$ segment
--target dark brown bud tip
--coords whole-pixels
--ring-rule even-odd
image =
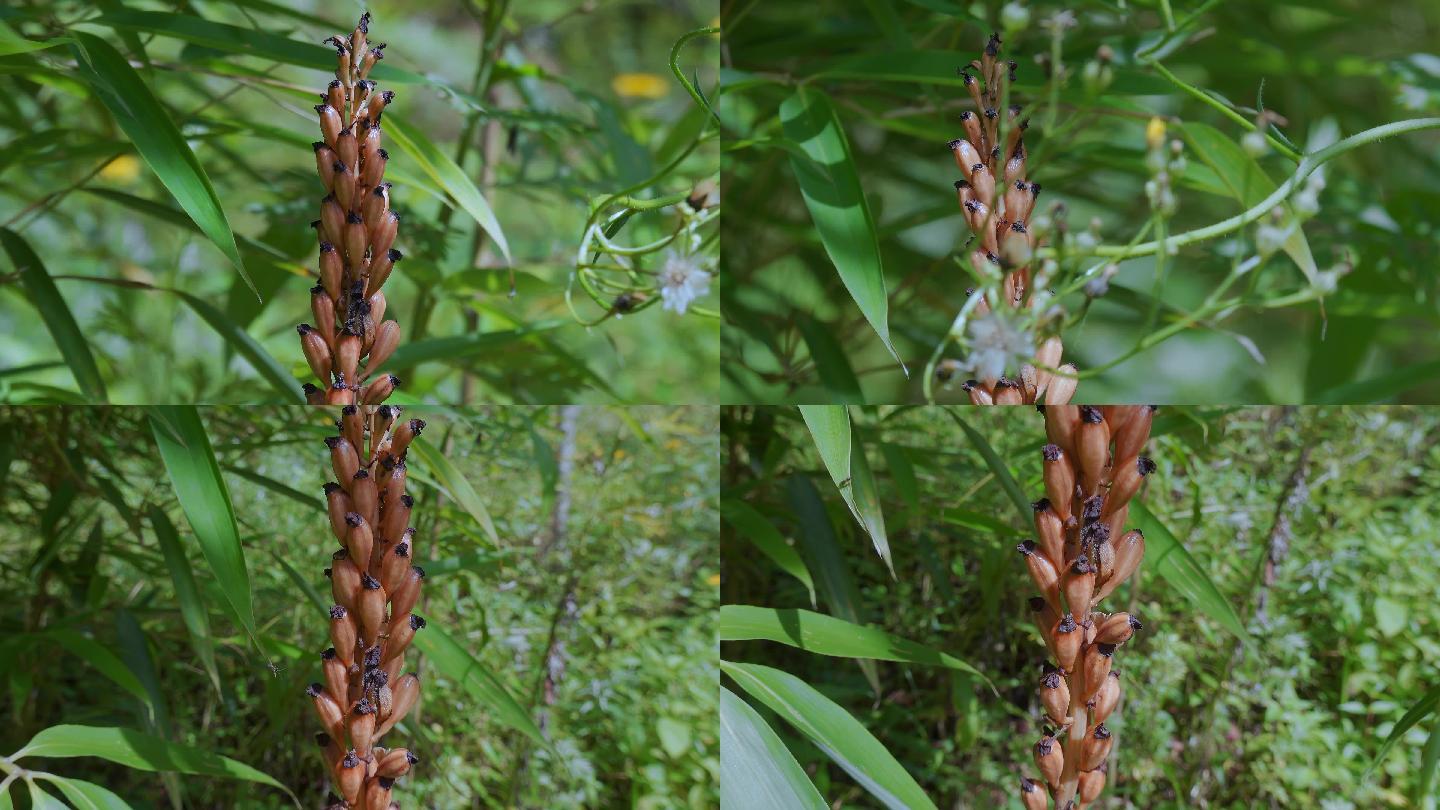
[[[305,336],[314,330],[312,326],[305,323],[301,323],[296,327],[299,335]]]
[[[399,250],[391,248],[387,253],[387,257],[391,260],[392,263],[396,263],[403,259],[403,254]]]
[[[1029,189],[1031,192],[1033,197],[1038,197],[1042,187],[1039,183],[1033,183],[1033,182],[1029,184]]]
[[[319,229],[321,225],[321,220],[315,220],[310,223],[310,227],[314,229]]]
[[[1078,574],[1092,573],[1094,570],[1089,561],[1087,556],[1082,555],[1076,559],[1071,568],[1072,572]]]
[[[317,746],[323,748],[328,746],[333,739],[327,733],[322,732],[316,734],[314,738]]]
[[[380,589],[381,586],[379,582],[367,573],[362,575],[362,585],[368,590],[373,590]]]
[[[410,551],[410,547],[408,543],[402,543],[397,545],[394,552],[396,556],[404,558],[409,556]]]
[[[308,696],[313,698],[318,696],[324,692],[324,686],[317,682],[315,683],[311,683],[306,689],[306,693]]]
[[[381,648],[378,643],[367,650],[364,657],[364,663],[367,668],[375,668],[379,666],[381,657]]]
[[[1014,232],[1023,234],[1027,232],[1027,230],[1023,224],[1023,223],[1017,220],[1011,224],[1011,230]]]
[[[953,151],[958,148],[963,139],[955,139],[947,143],[947,148]]]
[[[993,108],[987,108],[983,111],[987,119],[995,119],[998,115],[998,111]]]
[[[997,379],[995,386],[997,389],[1002,388],[1019,388],[1019,383],[1011,378],[1001,376],[1001,377]]]
[[[1050,753],[1055,741],[1053,737],[1047,735],[1042,737],[1035,745],[1035,751],[1042,756],[1048,756]]]
[[[426,626],[426,622],[424,618],[418,615],[412,614],[409,621],[412,630],[418,630],[423,628]]]
[[[311,383],[308,382],[302,385],[302,391],[307,395],[319,393],[321,389]]]
[[[1047,498],[1042,498],[1031,503],[1032,510],[1037,513],[1046,511],[1051,508],[1051,501]]]
[[[1002,42],[998,32],[992,32],[985,48],[985,52],[988,56],[993,57],[997,56]]]
[[[331,243],[327,241],[322,241],[320,244],[320,251],[323,253],[330,253],[335,251],[335,246]]]
[[[1047,461],[1058,461],[1062,455],[1062,449],[1057,445],[1052,443],[1042,446],[1042,456]]]
[[[345,521],[347,525],[353,527],[361,525],[364,521],[364,518],[359,513],[353,512],[348,512],[345,516]]]
[[[355,751],[352,749],[347,754],[341,764],[342,767],[348,769],[359,767],[361,763]]]
[[[393,102],[395,95],[394,91],[387,90],[381,93],[381,98],[384,104],[388,105]]]
[[[360,469],[353,475],[353,480],[362,480],[367,479],[371,476],[367,469]],[[352,408],[355,406],[347,406]]]
[[[1105,739],[1110,737],[1111,733],[1107,727],[1102,723],[1097,726],[1092,735],[1095,739]]]
[[[387,777],[381,777],[377,780],[382,789],[391,789],[395,781],[395,778]]]
[[[327,496],[341,489],[338,483],[334,482],[328,482],[323,486],[324,491]]]
[[[400,387],[402,384],[402,380],[397,376],[393,374],[388,375],[390,383],[395,387]]]
[[[962,179],[954,181],[953,186],[957,191],[965,188],[969,187],[969,183]]]
[[[427,424],[424,420],[416,418],[410,421],[410,429],[416,436],[420,435],[423,431]]]
[[[967,121],[973,116],[972,112],[967,110],[961,113],[959,117],[961,121]]]
[[[1096,645],[1097,651],[1100,655],[1108,656],[1112,656],[1117,648],[1118,646],[1114,644],[1101,643]]]
[[[349,559],[350,556],[348,550],[344,548],[341,548],[332,553],[332,559],[338,562],[339,560]]]
[[[1137,457],[1137,471],[1142,477],[1147,476],[1155,471],[1157,467],[1154,461],[1144,455]]]
[[[326,660],[326,661],[334,659],[337,655],[336,649],[333,646],[328,648],[321,653],[322,660]]]
[[[1082,519],[1087,525],[1096,521],[1100,517],[1103,507],[1104,500],[1102,496],[1096,495],[1084,500],[1082,507]]]
[[[356,705],[353,710],[354,713],[360,715],[376,714],[376,707],[370,702],[368,698],[362,698]]]
[[[412,570],[423,580],[426,576],[426,574],[423,568],[419,566],[412,566]]]
[[[353,405],[347,405],[341,408],[341,412],[343,415],[348,416],[355,415],[358,411],[357,406]]]
[[[984,171],[986,167],[983,163],[976,163],[971,166],[971,172]]]
[[[1026,541],[1016,546],[1016,550],[1022,554],[1028,556],[1035,553],[1036,543],[1027,539]]]
[[[324,568],[323,571],[324,576],[328,579],[333,577],[333,568]]]
[[[324,103],[317,105],[316,104],[314,108],[317,113],[323,114],[329,105]]]
[[[315,296],[326,293],[323,285],[318,284],[313,287],[310,290],[312,297]]]
[[[346,170],[346,165],[341,161],[337,160],[332,163],[332,168],[335,172],[344,173]]]
[[[401,496],[401,502],[404,506],[408,508],[413,507],[414,503],[414,499],[413,496],[407,493],[407,494]]]
[[[1044,688],[1051,689],[1055,689],[1059,688],[1061,681],[1061,676],[1058,670],[1054,670],[1049,672],[1042,676],[1041,683]]]
[[[363,224],[363,218],[357,213],[352,211],[347,214],[347,223],[352,224]]]
[[[419,762],[419,758],[414,753],[407,750],[406,758],[409,764],[413,765]]]
[[[1029,598],[1028,604],[1032,612],[1038,612],[1044,609],[1046,605],[1046,602],[1044,598],[1039,596]]]
[[[1137,631],[1143,629],[1141,621],[1133,615],[1128,618],[1128,622],[1132,630]]]
[[[1039,789],[1035,781],[1027,777],[1022,777],[1021,784],[1020,786],[1023,793],[1034,793]]]
[[[1061,633],[1067,633],[1074,632],[1077,628],[1077,623],[1071,613],[1066,613],[1062,618],[1061,622],[1057,625],[1056,632]]]
[[[1094,406],[1081,406],[1080,412],[1082,421],[1091,424],[1100,424],[1103,420],[1103,415],[1100,409]]]
[[[348,614],[347,610],[344,606],[336,604],[330,608],[330,617],[334,620],[344,619]]]
[[[318,152],[322,148],[326,146],[325,142],[321,141],[322,142],[312,142],[312,147],[313,151]]]

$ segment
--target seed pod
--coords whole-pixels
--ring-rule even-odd
[[[1055,567],[1044,555],[1036,553],[1037,547],[1033,541],[1027,541],[1016,547],[1018,551],[1025,557],[1026,565],[1032,579],[1041,593],[1052,605],[1059,606],[1059,578]]]
[[[1124,506],[1131,500],[1147,476],[1155,471],[1156,467],[1155,463],[1147,457],[1139,456],[1130,461],[1121,462],[1117,466],[1111,488],[1107,496],[1105,511],[1107,515]]]
[[[360,354],[362,350],[362,342],[360,336],[347,328],[340,336],[337,341],[334,366],[335,372],[348,387],[358,384],[358,365]]]
[[[1061,747],[1053,736],[1047,733],[1035,745],[1033,749],[1034,759],[1044,781],[1053,789],[1058,787],[1063,769],[1064,759]]]
[[[358,613],[360,623],[361,639],[365,647],[369,648],[375,644],[378,638],[381,626],[385,620],[385,609],[386,595],[379,581],[367,574],[362,574],[362,590],[359,598]]]
[[[1042,447],[1043,469],[1043,476],[1046,493],[1057,514],[1062,522],[1070,516],[1075,486],[1073,467],[1060,445],[1052,443]]]
[[[364,518],[367,525],[372,531],[378,522],[379,516],[378,493],[376,484],[367,469],[361,469],[355,474],[351,487],[351,496],[355,506],[355,510]],[[363,446],[363,440],[356,446]]]
[[[1073,672],[1080,650],[1083,639],[1083,633],[1078,632],[1079,628],[1072,614],[1066,612],[1051,629],[1050,635],[1058,666],[1067,673]]]
[[[381,376],[366,386],[362,391],[360,399],[365,405],[373,405],[381,403],[393,393],[394,389],[400,386],[402,380],[393,374]]]
[[[332,149],[335,149],[340,132],[343,126],[340,115],[337,109],[327,104],[320,104],[315,107],[319,120],[320,127],[324,143]]]
[[[1023,396],[1020,385],[1017,381],[1007,377],[999,377],[996,382],[993,396],[996,405],[1018,405],[1023,404]]]
[[[336,782],[342,797],[348,806],[356,806],[359,800],[366,769],[364,764],[356,751],[351,750],[337,766],[336,771]]]
[[[325,678],[327,692],[338,702],[344,700],[348,692],[348,669],[340,660],[335,648],[331,647],[322,652],[322,672]]]
[[[1087,616],[1091,607],[1096,585],[1096,577],[1094,569],[1086,556],[1082,555],[1067,569],[1063,584],[1066,602],[1072,613],[1081,616]]]
[[[313,373],[323,382],[328,382],[331,378],[331,354],[330,349],[323,338],[311,325],[302,323],[297,328],[301,343],[302,351]]]
[[[382,735],[404,718],[413,707],[418,700],[420,683],[417,675],[413,673],[408,673],[392,682],[392,709],[389,715],[383,719],[377,730],[377,736]]]
[[[1080,423],[1076,432],[1075,445],[1082,490],[1087,494],[1094,494],[1099,486],[1108,460],[1109,430],[1099,409],[1092,406],[1080,406]]]
[[[1044,412],[1047,436],[1050,442],[1064,449],[1073,447],[1073,439],[1079,418],[1079,411],[1078,406],[1048,403],[1048,397]]]
[[[1138,455],[1149,437],[1156,406],[1138,406],[1126,422],[1123,429],[1115,431],[1116,450],[1116,458],[1130,458]]]
[[[1118,704],[1121,694],[1121,689],[1119,683],[1119,674],[1112,670],[1107,675],[1087,704],[1091,711],[1091,723],[1103,723],[1113,711]]]
[[[354,477],[360,466],[355,447],[342,436],[327,437],[325,442],[331,453],[331,462],[338,481],[345,483],[353,481]]]
[[[356,628],[354,620],[350,612],[343,605],[335,604],[330,610],[330,634],[334,648],[341,662],[348,668],[354,665],[355,661],[356,637]]]
[[[1091,548],[1091,554],[1096,570],[1096,583],[1103,583],[1113,576],[1114,568],[1114,546],[1109,540],[1108,525],[1105,536],[1099,539]]]
[[[319,683],[313,683],[306,689],[306,694],[311,697],[316,712],[322,725],[333,738],[340,738],[344,732],[343,719],[343,712],[339,703],[326,690],[324,685]]]
[[[1113,744],[1112,734],[1102,722],[1086,734],[1081,755],[1081,771],[1092,771],[1098,768],[1107,759]]]
[[[392,787],[395,779],[387,777],[378,777],[367,782],[365,789],[365,799],[364,808],[389,808],[391,804]]]
[[[362,758],[368,760],[371,752],[371,745],[377,721],[375,706],[367,699],[362,699],[355,707],[350,716],[348,726],[351,741],[355,748],[356,754]]]
[[[421,584],[425,576],[424,570],[418,566],[412,566],[409,573],[400,587],[391,596],[392,611],[397,615],[401,615],[411,612],[418,598]]]
[[[326,404],[325,393],[323,390],[311,383],[306,383],[302,385],[302,391],[305,397],[307,404],[314,405],[322,405]]]
[[[362,572],[349,556],[348,552],[343,549],[339,553],[345,555],[335,560],[330,571],[332,594],[336,603],[351,611],[357,609],[360,591],[362,587]]]
[[[383,254],[379,254],[372,262],[369,280],[367,289],[374,291],[380,289],[388,278],[393,269],[394,264],[402,259],[403,255],[399,250],[391,249]]]
[[[1057,611],[1042,597],[1037,596],[1029,599],[1028,603],[1035,625],[1051,654],[1057,657],[1052,640],[1052,631],[1059,619]]]
[[[398,542],[386,551],[380,565],[379,576],[381,583],[387,593],[393,593],[402,585],[410,569],[412,559],[411,548],[409,542]]]
[[[420,616],[412,614],[402,616],[392,621],[389,638],[385,646],[383,660],[388,660],[404,654],[416,632],[426,626],[425,620]]]
[[[398,323],[392,319],[380,324],[376,331],[374,342],[371,347],[365,369],[361,372],[360,379],[366,379],[386,362],[398,346],[400,338],[400,331]]]
[[[1085,688],[1083,698],[1086,702],[1092,699],[1110,673],[1116,645],[1112,644],[1098,643],[1086,648],[1084,654]]]
[[[1139,566],[1144,555],[1145,543],[1143,535],[1139,530],[1131,530],[1123,535],[1115,544],[1115,569],[1110,578],[1101,586],[1096,596],[1096,602],[1102,600],[1130,577]]]
[[[398,778],[408,773],[413,765],[418,762],[419,758],[405,748],[396,748],[390,750],[381,758],[376,772],[379,777]]]
[[[1106,774],[1103,766],[1094,770],[1081,772],[1079,776],[1078,789],[1079,797],[1082,805],[1094,803],[1103,791],[1106,780]]]
[[[365,223],[372,225],[378,225],[383,214],[389,210],[390,200],[389,184],[378,182],[384,167],[384,161],[388,156],[383,149],[378,151],[377,157],[367,162],[363,167],[361,181],[366,187],[374,187],[365,196],[362,206],[362,212]]]
[[[1048,804],[1046,792],[1033,780],[1029,778],[1021,778],[1021,794],[1022,804],[1025,810],[1047,810]]]
[[[1130,639],[1136,631],[1142,629],[1142,624],[1137,618],[1128,613],[1122,612],[1117,612],[1106,618],[1098,627],[1096,638],[1098,642],[1117,645],[1122,644]]]
[[[388,210],[380,216],[380,220],[370,231],[371,256],[379,256],[389,251],[393,246],[394,241],[398,232],[399,216],[394,210]]]
[[[1064,564],[1064,530],[1062,521],[1049,499],[1043,499],[1032,503],[1038,546],[1048,560],[1056,567]]]
[[[344,232],[345,218],[345,212],[333,193],[323,197],[320,224],[320,228],[323,241],[336,245],[341,245]]]
[[[388,540],[392,540],[399,537],[405,531],[413,505],[413,497],[406,494],[399,497],[395,502],[395,506],[386,510],[382,515],[380,528],[381,536]]]
[[[1067,405],[1074,394],[1078,381],[1077,375],[1078,371],[1074,364],[1068,363],[1058,367],[1057,372],[1052,375],[1045,397],[1045,405]]]
[[[368,563],[371,557],[374,541],[373,531],[369,522],[359,512],[351,512],[346,514],[347,532],[346,546],[351,560],[363,570],[368,567]]]
[[[1052,670],[1043,675],[1038,690],[1042,704],[1049,719],[1058,726],[1066,725],[1069,710],[1070,700],[1069,686],[1058,670]]]

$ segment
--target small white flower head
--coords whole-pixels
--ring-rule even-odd
[[[1279,250],[1289,236],[1291,230],[1276,224],[1264,223],[1257,228],[1256,237],[1256,249],[1262,257],[1267,258]]]
[[[710,273],[702,267],[700,258],[693,254],[684,254],[671,250],[666,253],[665,262],[658,275],[657,283],[663,300],[663,308],[681,314],[685,313],[691,302],[708,294],[711,277]]]
[[[1249,155],[1257,158],[1266,154],[1269,150],[1269,146],[1264,134],[1258,131],[1251,131],[1242,137],[1241,142],[1242,149]]]
[[[1041,26],[1050,31],[1052,34],[1057,35],[1067,29],[1075,27],[1078,22],[1076,15],[1072,11],[1064,10],[1055,13],[1041,22]]]
[[[1009,2],[1002,8],[1000,17],[1002,26],[1008,34],[1020,31],[1027,27],[1030,21],[1030,12],[1021,2]]]
[[[970,354],[964,367],[981,379],[990,380],[1004,376],[1006,368],[1014,361],[1018,363],[1030,362],[1036,351],[1033,337],[1030,333],[1019,328],[1002,314],[993,310],[970,321],[968,331],[970,339]]]

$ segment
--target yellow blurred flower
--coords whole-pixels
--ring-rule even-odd
[[[617,461],[624,459],[627,455],[626,451],[622,448],[618,448],[613,451],[612,458]]]
[[[707,577],[707,584],[713,586],[717,586],[721,583],[721,578],[720,574],[716,573]]]
[[[651,73],[620,73],[612,81],[612,89],[621,97],[630,98],[659,99],[664,97],[669,91],[669,84],[664,77]]]
[[[127,154],[118,156],[103,167],[100,173],[101,177],[106,180],[121,183],[131,183],[140,175],[140,163],[136,157]]]
[[[1158,149],[1163,143],[1166,133],[1166,122],[1161,118],[1157,116],[1151,118],[1146,127],[1146,136],[1147,144],[1150,149]]]

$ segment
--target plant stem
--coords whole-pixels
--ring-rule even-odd
[[[1203,91],[1179,79],[1158,61],[1153,61],[1149,64],[1165,78],[1188,94],[1219,111],[1233,121],[1250,131],[1259,131],[1255,124],[1226,105]],[[1292,161],[1299,163],[1303,157],[1267,132],[1265,136],[1272,147]]]

